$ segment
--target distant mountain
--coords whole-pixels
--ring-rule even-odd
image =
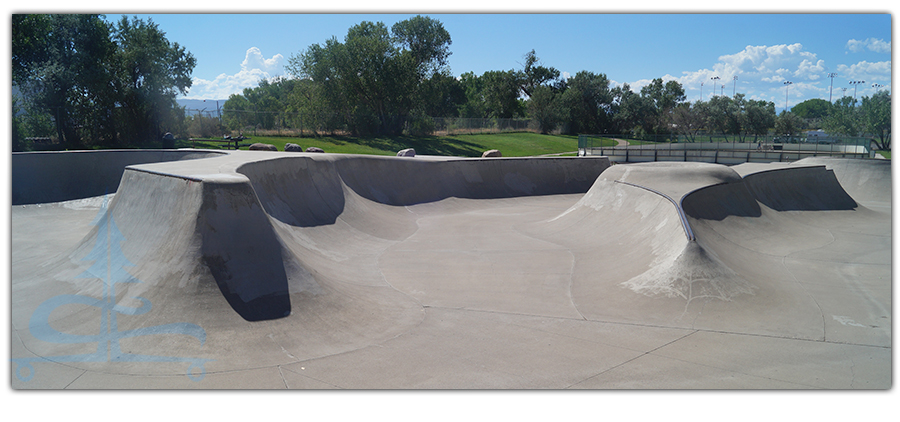
[[[186,115],[195,114],[199,111],[205,109],[205,112],[214,113],[216,112],[217,106],[221,110],[227,100],[222,99],[220,100],[209,100],[187,99],[175,99],[178,105],[186,108]]]

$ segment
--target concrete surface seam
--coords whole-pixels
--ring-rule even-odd
[[[87,370],[82,370],[81,374],[80,374],[76,377],[64,387],[62,388],[65,389],[69,389],[70,386],[78,380],[82,376],[88,372]]]
[[[569,297],[570,302],[573,308],[583,320],[587,321],[587,319],[579,310],[577,305],[574,301],[574,297],[572,293],[572,289],[574,284],[574,276],[575,272],[576,260],[574,253],[569,249],[567,247],[566,252],[571,256],[572,260],[569,273],[568,278],[567,292]]]
[[[278,371],[285,388],[286,389],[290,389],[287,383],[282,370],[282,365],[278,365]]]
[[[179,175],[161,172],[147,169],[139,168],[132,166],[126,166],[124,170],[127,171],[127,170],[139,172],[160,176],[180,179],[190,181],[201,183],[203,182],[203,179],[188,176],[184,175]]]
[[[345,389],[340,386],[321,379],[315,378],[287,368],[283,368],[284,372],[285,371],[291,372],[305,378],[317,381],[318,382],[329,385],[337,389]],[[306,368],[301,366],[301,370],[304,370]],[[289,386],[288,389],[292,389]],[[294,365],[293,363],[290,365]]]
[[[650,350],[642,352],[639,355],[606,369],[600,372],[575,383],[569,385],[564,389],[568,389],[576,385],[584,382],[590,379],[595,378],[603,374],[625,365],[635,360],[650,354],[655,351],[661,348],[669,345],[679,341],[692,335],[700,330],[695,330],[682,336],[678,338],[656,347]]]
[[[696,239],[694,235],[681,205],[672,198],[663,193],[647,187],[628,182],[617,180],[614,182],[643,189],[663,197],[672,203],[681,221],[686,236],[689,241],[695,241]]]

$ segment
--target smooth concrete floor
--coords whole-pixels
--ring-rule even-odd
[[[776,166],[745,169],[699,164],[616,165],[605,170],[586,193],[482,198],[449,197],[400,205],[359,188],[364,178],[339,168],[340,179],[318,183],[317,199],[279,184],[278,172],[295,168],[279,162],[284,169],[259,175],[245,169],[259,204],[269,222],[289,291],[290,316],[250,322],[233,310],[203,259],[203,221],[192,209],[205,209],[204,194],[189,181],[155,180],[150,173],[128,172],[117,194],[56,203],[16,205],[11,208],[12,317],[10,382],[14,389],[586,389],[890,389],[892,385],[891,201],[868,191],[846,209],[833,175],[815,163],[780,172],[777,183],[765,180]],[[95,279],[133,277],[115,284],[115,309],[71,300],[49,310],[49,298],[105,297]],[[58,342],[34,332],[45,324],[58,334],[83,337]],[[503,180],[517,188],[525,185],[527,175],[508,173]],[[814,198],[787,187],[808,185],[823,189]],[[259,155],[234,154],[230,160],[258,161]],[[183,360],[151,361],[145,356],[172,356]],[[145,302],[153,303],[144,313],[128,313]],[[687,203],[685,219],[679,219],[677,203]],[[63,358],[98,354],[102,348],[103,359]],[[203,341],[185,328],[202,327]],[[172,212],[139,213],[157,206]],[[108,337],[97,338],[97,326],[105,327]],[[237,244],[249,234],[242,231],[232,239]],[[32,365],[24,371],[15,360]],[[329,182],[336,193],[323,192]]]

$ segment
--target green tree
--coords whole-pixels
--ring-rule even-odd
[[[466,93],[461,81],[447,74],[441,73],[434,73],[431,77],[422,81],[417,88],[414,101],[417,106],[416,108],[420,109],[424,115],[434,117],[454,117],[458,115],[458,109],[462,104],[466,103]]]
[[[516,71],[510,70],[508,71],[487,71],[480,77],[482,84],[482,94],[484,101],[484,117],[501,118],[511,118],[523,115],[524,109],[522,104],[519,100],[520,81]]]
[[[829,115],[832,105],[830,102],[822,99],[809,99],[799,103],[791,108],[791,112],[800,117],[806,119],[822,119]]]
[[[441,21],[419,15],[415,17],[394,24],[391,29],[396,41],[401,48],[407,48],[415,63],[420,80],[425,80],[436,74],[446,73],[448,69],[447,59],[452,54],[448,47],[453,43],[450,35],[444,28]]]
[[[565,90],[561,95],[561,106],[564,112],[564,118],[567,124],[569,133],[606,133],[612,129],[612,111],[614,96],[609,86],[610,83],[605,74],[596,74],[586,71],[582,71],[567,80]]]
[[[536,121],[541,132],[545,134],[555,130],[563,119],[563,110],[560,103],[560,96],[551,88],[545,85],[541,85],[534,88],[531,96],[527,103],[530,117]]]
[[[164,34],[152,20],[145,21],[135,18],[122,17],[113,33],[113,39],[119,47],[115,62],[116,76],[114,83],[118,99],[121,125],[119,131],[126,140],[146,146],[158,141],[169,128],[183,124],[184,112],[177,107],[175,100],[178,93],[186,94],[192,83],[191,76],[196,60],[183,46],[168,41]]]
[[[624,134],[628,133],[638,136],[643,136],[654,133],[655,123],[656,125],[655,105],[650,97],[640,95],[631,90],[629,85],[626,82],[623,86],[614,88],[613,92],[616,112],[615,113],[614,121],[619,132]]]
[[[880,148],[888,151],[891,147],[891,99],[890,92],[886,91],[882,91],[875,94],[870,98],[863,96],[860,111],[864,132],[872,135],[876,137]]]
[[[826,132],[837,135],[849,136],[853,137],[858,136],[862,132],[863,128],[861,124],[862,120],[859,115],[859,110],[856,106],[857,101],[854,97],[844,96],[835,102],[830,113],[823,122],[823,128]]]
[[[791,141],[800,136],[801,132],[803,129],[803,119],[788,111],[784,110],[775,118],[775,134],[786,137],[785,141]]]
[[[484,94],[484,85],[483,80],[472,72],[466,72],[460,75],[459,82],[466,100],[458,106],[458,113],[459,117],[468,118],[481,118],[486,116],[486,108]]]
[[[686,97],[682,85],[676,81],[670,81],[663,83],[662,78],[656,78],[641,89],[641,96],[649,100],[652,105],[652,115],[648,116],[652,121],[652,132],[658,134],[664,134],[669,132],[668,125],[671,119],[671,113],[677,104],[684,102]]]
[[[519,86],[522,92],[525,96],[530,97],[538,87],[558,82],[560,72],[556,69],[552,67],[546,67],[540,64],[540,59],[535,55],[535,50],[532,50],[525,55],[525,63],[522,71],[518,73]]]
[[[776,118],[775,107],[774,103],[761,100],[747,100],[744,105],[741,117],[741,125],[744,132],[755,137],[764,136],[768,133],[769,128],[774,127]]]
[[[414,99],[419,85],[433,75],[444,71],[451,41],[450,36],[439,22],[430,18],[418,16],[393,25],[391,35],[383,23],[363,22],[350,28],[342,43],[335,38],[326,41],[324,45],[314,44],[300,54],[290,57],[287,69],[293,75],[311,80],[321,86],[321,94],[332,111],[341,116],[350,131],[356,134],[400,134],[408,117],[416,106]]]
[[[694,142],[699,132],[704,125],[706,120],[705,111],[705,103],[699,101],[695,103],[686,102],[678,104],[672,111],[672,121],[675,131],[683,135],[687,141]]]
[[[91,111],[96,107],[108,108],[110,103],[108,85],[109,74],[108,65],[112,62],[115,49],[109,38],[109,28],[99,15],[13,15],[13,81],[26,97],[25,106],[30,112],[42,112],[50,115],[55,123],[57,137],[65,148],[78,148],[82,146],[82,135],[77,129],[85,126],[85,117],[100,117]],[[106,120],[107,125],[111,119],[110,115]]]
[[[740,136],[741,132],[741,109],[739,103],[734,99],[724,96],[714,96],[708,103],[708,115],[707,120],[708,128],[712,131],[724,134],[727,142],[727,135],[733,135]],[[742,100],[744,94],[738,94]]]
[[[123,18],[117,26],[107,23],[101,15],[79,14],[56,15],[14,15],[13,65],[14,83],[22,92],[29,114],[45,113],[54,123],[57,136],[64,148],[80,148],[87,144],[111,146],[127,143],[146,146],[149,141],[159,141],[164,128],[185,128],[183,112],[174,102],[176,92],[186,93],[191,83],[190,74],[195,63],[193,57],[177,44],[172,45],[152,22]]]

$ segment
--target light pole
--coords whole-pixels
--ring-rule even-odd
[[[876,94],[880,88],[885,86],[877,83],[873,83],[871,86],[876,89]]]
[[[833,78],[837,76],[837,74],[835,73],[829,73],[828,72],[827,77],[831,78],[831,82],[829,94],[829,101],[831,104],[832,100],[833,82]]]
[[[701,82],[701,88],[700,97],[700,101],[702,101],[702,92],[704,84],[704,82]]]
[[[786,88],[786,102],[785,111],[787,111],[788,105],[788,95],[789,85],[793,84],[792,83],[791,81],[786,81],[782,84],[784,84]]]
[[[715,77],[711,77],[710,79],[715,81],[720,80],[720,77],[716,76]],[[714,81],[713,86],[713,91],[711,94],[711,100],[714,95],[715,85],[716,84]]]
[[[736,95],[736,82],[738,79],[738,77],[737,76],[733,76],[734,85],[733,86],[733,97],[737,96]]]
[[[854,86],[854,101],[856,98],[857,90],[857,86],[860,84],[862,84],[866,82],[864,81],[850,81],[850,84]]]

